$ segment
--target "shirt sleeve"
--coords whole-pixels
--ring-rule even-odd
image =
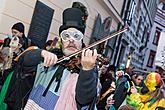
[[[22,54],[19,59],[18,61],[23,63],[23,65],[28,67],[31,66],[37,66],[43,59],[41,55],[41,51],[43,50],[39,49],[31,49],[33,50],[29,50]]]
[[[90,106],[91,104],[95,99],[97,95],[97,78],[98,80],[97,75],[98,75],[96,69],[94,69],[87,71],[81,69],[79,75],[76,87],[76,100],[78,105],[82,107],[84,106],[88,106],[88,105]]]

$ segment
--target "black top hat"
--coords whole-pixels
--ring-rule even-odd
[[[83,24],[83,19],[82,21],[83,14],[81,10],[77,8],[68,8],[64,10],[63,15],[63,25],[60,26],[59,30],[59,34],[64,30],[65,30],[72,27],[77,29],[83,33],[84,35],[85,30],[85,26]]]

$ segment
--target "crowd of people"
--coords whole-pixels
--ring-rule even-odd
[[[86,26],[85,27],[87,13],[76,7],[64,9],[62,24],[59,28],[59,38],[54,40],[49,40],[42,49],[39,48],[32,43],[31,40],[26,37],[24,33],[24,25],[20,22],[13,25],[11,29],[13,37],[5,39],[0,51],[1,74],[0,85],[1,83],[0,96],[0,110],[74,110],[165,110],[165,86],[160,74],[155,72],[147,73],[138,72],[131,69],[128,72],[125,65],[120,63],[119,68],[109,64],[109,59],[100,54],[98,54],[96,49],[83,49],[86,46],[83,42],[83,38]],[[64,58],[80,50],[82,50],[82,53],[60,62],[60,59],[66,59]]]

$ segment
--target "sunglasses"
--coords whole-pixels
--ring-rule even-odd
[[[83,34],[82,32],[78,31],[79,30],[72,32],[67,30],[63,30],[65,31],[62,31],[60,35],[63,41],[69,41],[70,37],[71,38],[77,41],[81,41],[82,40],[84,35]]]

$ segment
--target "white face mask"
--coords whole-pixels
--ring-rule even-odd
[[[73,31],[69,30],[72,28],[65,30],[62,31],[60,35],[63,41],[66,42],[70,39],[72,38],[73,39],[76,41],[81,41],[82,40],[84,35],[83,34],[83,33],[76,29]]]
[[[62,37],[62,48],[63,52],[65,55],[69,55],[77,51],[82,49],[82,41],[81,42],[82,39],[82,37],[80,41],[80,39],[78,40],[77,40],[72,36],[71,36],[66,39],[64,40]],[[75,32],[80,31],[74,28],[69,28],[65,31],[68,31],[68,33],[72,33],[73,34]]]
[[[10,46],[10,50],[13,52],[18,52],[21,46],[22,48],[22,46],[19,42],[20,39],[16,36],[14,36],[14,38],[13,36],[9,45]]]
[[[19,38],[15,36],[11,39],[11,41],[9,45],[11,47],[16,47],[14,48],[18,47],[19,42]]]

